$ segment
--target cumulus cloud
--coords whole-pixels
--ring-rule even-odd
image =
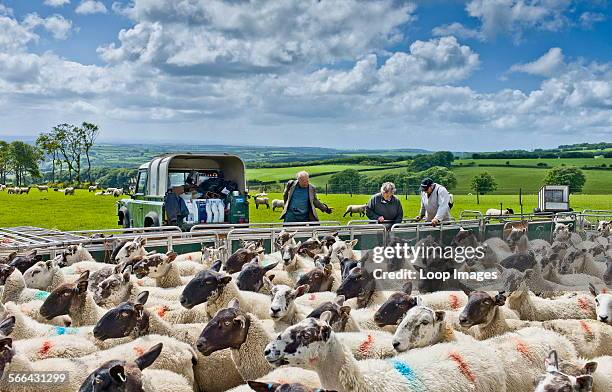
[[[60,7],[62,6],[70,3],[70,0],[44,0],[44,4],[48,6],[55,7]]]
[[[555,47],[548,50],[544,55],[532,62],[521,64],[515,64],[510,69],[511,72],[521,72],[541,76],[551,76],[557,73],[564,65],[564,57],[561,48]]]
[[[390,0],[366,3],[353,0],[338,2],[317,1],[255,2],[228,2],[216,0],[197,2],[186,0],[138,0],[126,8],[114,7],[136,23],[132,28],[120,31],[118,45],[113,43],[98,48],[99,55],[108,62],[135,61],[150,64],[165,71],[184,74],[236,74],[270,72],[281,72],[290,67],[304,67],[353,59],[400,41],[404,37],[399,27],[413,20],[414,4],[397,4]]]
[[[540,30],[557,31],[568,24],[570,19],[564,14],[570,10],[571,0],[471,0],[465,7],[470,16],[477,18],[481,21],[481,33],[490,40],[500,34],[511,34],[520,39],[524,29],[532,28]]]
[[[479,30],[475,29],[471,29],[458,22],[455,22],[450,24],[438,26],[432,30],[432,35],[437,36],[453,36],[465,39],[471,39],[484,40],[484,35]]]
[[[72,28],[72,22],[66,19],[61,15],[55,14],[45,18],[40,17],[37,13],[32,13],[25,16],[23,24],[28,27],[26,28],[33,29],[39,27],[41,27],[47,31],[56,39],[63,40],[67,38]]]
[[[79,14],[87,14],[106,13],[107,9],[105,5],[100,1],[92,0],[82,0],[80,4],[76,7],[75,12]]]

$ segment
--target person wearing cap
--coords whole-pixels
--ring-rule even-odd
[[[434,182],[431,178],[427,177],[422,180],[421,185],[421,204],[420,213],[414,219],[418,221],[424,218],[435,226],[442,221],[446,221],[451,219],[449,201],[450,203],[450,195],[447,189],[443,186]]]
[[[384,182],[380,189],[380,193],[373,195],[366,206],[366,215],[371,220],[386,224],[389,229],[393,224],[402,222],[403,216],[403,209],[400,200],[395,196],[396,188],[392,182]]]
[[[333,210],[317,198],[315,187],[309,183],[309,174],[305,171],[297,172],[296,180],[292,180],[287,183],[285,188],[283,197],[284,203],[284,208],[280,218],[286,222],[298,222],[319,221],[315,207],[326,213],[330,214]]]

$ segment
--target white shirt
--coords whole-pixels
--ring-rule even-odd
[[[451,219],[449,204],[450,198],[450,194],[444,186],[434,183],[434,188],[429,198],[426,192],[421,192],[421,204],[420,215],[425,217],[428,222],[436,218],[440,221],[446,221]]]

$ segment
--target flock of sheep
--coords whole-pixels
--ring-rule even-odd
[[[275,240],[273,253],[266,254],[260,241],[244,241],[233,254],[222,248],[205,248],[200,252],[185,254],[148,252],[145,237],[117,243],[111,257],[112,264],[96,262],[83,245],[70,245],[53,260],[44,260],[34,252],[24,255],[12,254],[0,262],[0,361],[0,391],[279,391],[485,391],[489,392],[558,391],[612,391],[612,295],[608,291],[612,268],[612,227],[608,222],[586,240],[559,222],[552,243],[527,239],[526,232],[516,228],[505,241],[494,237],[481,244],[473,233],[460,229],[453,241],[453,246],[482,245],[486,256],[464,263],[465,271],[499,271],[504,291],[452,281],[435,283],[413,280],[396,291],[382,291],[371,274],[369,252],[354,250],[358,240],[343,240],[336,234],[296,241],[296,233],[283,230]],[[68,371],[66,382],[44,384],[9,382],[10,374]],[[438,268],[439,260],[420,259],[413,263],[400,260],[401,266],[425,271]],[[430,236],[421,243],[436,243]]]

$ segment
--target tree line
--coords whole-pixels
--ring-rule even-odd
[[[87,165],[86,173],[88,181],[92,183],[91,152],[100,131],[99,127],[92,123],[84,122],[79,126],[72,125],[67,123],[57,125],[48,132],[40,133],[34,145],[21,141],[14,141],[10,143],[0,140],[0,182],[6,184],[11,175],[14,179],[13,183],[17,186],[26,185],[28,179],[40,179],[45,177],[40,168],[40,164],[49,159],[52,167],[50,181],[55,183],[56,177],[63,177],[64,171],[68,174],[68,182],[82,183],[83,165]],[[57,167],[60,173],[55,172]]]

